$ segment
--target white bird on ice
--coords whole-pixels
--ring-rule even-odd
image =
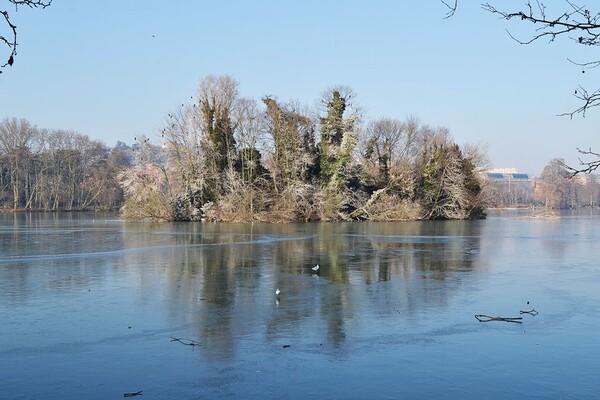
[[[311,268],[312,270],[312,271],[316,272],[319,271],[320,267],[318,264],[316,266]]]
[[[281,292],[279,288],[277,288],[275,292],[276,296],[279,296]]]

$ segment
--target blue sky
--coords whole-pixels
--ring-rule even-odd
[[[0,117],[22,117],[41,127],[72,129],[113,146],[118,139],[131,144],[136,135],[158,136],[168,113],[189,100],[202,77],[211,74],[229,74],[239,81],[241,95],[258,99],[267,94],[312,105],[323,91],[332,85],[343,84],[353,88],[367,119],[390,117],[403,119],[412,114],[431,126],[447,126],[458,144],[473,143],[485,146],[495,167],[513,167],[537,175],[551,158],[561,157],[572,163],[577,163],[577,147],[600,149],[598,126],[600,110],[572,119],[555,116],[579,106],[572,94],[578,84],[596,90],[594,70],[584,74],[566,58],[584,61],[594,59],[593,49],[580,48],[566,38],[551,44],[544,41],[527,46],[517,44],[506,34],[506,28],[526,39],[531,26],[506,22],[480,9],[479,2],[461,1],[455,17],[444,21],[445,7],[437,0],[411,1],[283,1],[279,0],[235,1],[149,0],[113,1],[54,0],[52,6],[44,10],[19,9],[10,13],[19,30],[19,53],[14,66],[0,76]],[[522,1],[496,1],[517,9]]]

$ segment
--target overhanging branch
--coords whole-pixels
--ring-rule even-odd
[[[578,5],[569,0],[565,0],[567,10],[554,16],[550,16],[544,3],[537,0],[535,2],[529,1],[525,4],[525,8],[521,11],[509,12],[499,10],[488,2],[481,5],[483,9],[506,20],[516,19],[532,23],[538,26],[529,39],[519,39],[508,30],[508,33],[512,39],[521,44],[530,44],[541,39],[545,38],[552,42],[560,36],[566,36],[578,44],[586,46],[600,46],[600,12],[592,12],[587,7]],[[580,86],[574,92],[574,96],[582,102],[581,106],[572,111],[559,115],[572,117],[577,114],[581,114],[585,117],[586,112],[590,109],[600,105],[600,89],[590,92]],[[600,61],[578,63],[568,60],[574,64],[584,68],[591,69],[600,66]]]
[[[587,150],[583,150],[578,148],[577,151],[584,157],[594,157],[595,159],[591,161],[585,161],[583,158],[579,157],[580,167],[578,168],[572,167],[563,162],[562,164],[567,170],[571,172],[571,177],[581,173],[588,174],[594,171],[600,167],[600,153],[594,151],[590,148]]]
[[[444,17],[444,19],[447,19],[452,17],[455,13],[457,9],[458,1],[459,0],[454,0],[453,4],[451,3],[449,3],[443,0],[440,1],[446,6],[448,10]]]
[[[8,32],[8,36],[0,35],[0,43],[7,47],[9,53],[5,63],[0,65],[0,75],[2,72],[2,68],[13,65],[17,52],[18,43],[17,42],[17,26],[11,22],[10,16],[7,10],[0,10],[1,17],[0,21],[3,20],[4,24],[7,28]],[[8,1],[14,5],[16,12],[19,6],[27,6],[31,8],[39,8],[43,9],[50,6],[53,0],[10,0]]]

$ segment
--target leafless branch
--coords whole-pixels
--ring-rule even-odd
[[[6,62],[2,65],[0,65],[0,69],[10,65],[11,67],[14,61],[14,57],[17,53],[16,54],[17,42],[17,33],[16,26],[11,23],[9,15],[7,11],[0,11],[5,21],[9,28],[12,33],[12,38],[8,39],[0,34],[0,42],[2,42],[11,50]],[[2,73],[1,69],[0,73]]]
[[[587,62],[582,63],[576,62],[568,58],[567,59],[568,61],[575,65],[585,68],[589,69],[593,69],[599,66],[600,66],[600,60]],[[581,71],[584,72],[586,71]]]
[[[17,52],[17,26],[12,23],[8,11],[4,10],[0,10],[0,13],[4,22],[8,28],[9,36],[7,37],[0,35],[0,44],[4,44],[10,51],[5,63],[0,65],[0,75],[2,72],[2,68],[13,65]],[[10,0],[8,1],[14,5],[16,11],[19,6],[27,6],[31,8],[39,8],[44,9],[50,6],[53,0]]]
[[[529,314],[533,316],[535,316],[539,314],[539,312],[534,309],[530,309],[532,310],[520,310],[520,314]]]
[[[43,9],[51,5],[52,1],[53,0],[48,0],[44,1],[40,0],[9,0],[10,3],[14,4],[16,8],[21,5],[26,5],[30,7],[31,8],[41,8]]]
[[[579,107],[573,111],[561,114],[558,116],[568,116],[571,118],[576,114],[581,114],[585,117],[587,111],[591,108],[595,107],[600,106],[600,89],[595,90],[594,92],[590,93],[587,90],[580,86],[577,87],[579,88],[575,90],[573,95],[578,99],[584,103]]]
[[[443,0],[440,1],[448,8],[448,10],[446,14],[445,13],[444,19],[447,19],[452,17],[455,13],[457,9],[458,1],[459,0],[454,0],[454,3],[452,4],[447,2]]]
[[[571,177],[582,173],[584,174],[588,174],[594,171],[600,167],[600,153],[594,151],[590,148],[587,150],[583,150],[578,148],[577,151],[584,157],[594,157],[595,159],[591,161],[585,161],[583,158],[579,157],[579,168],[572,167],[563,162],[562,161],[562,166],[566,168],[571,173]]]
[[[143,395],[143,390],[139,390],[141,391],[133,392],[125,392],[123,396],[124,397],[133,397],[141,395]]]
[[[578,44],[586,46],[600,46],[600,12],[592,12],[585,6],[581,6],[570,0],[565,0],[566,10],[554,16],[550,16],[544,3],[538,0],[534,2],[528,0],[522,11],[508,12],[499,10],[489,3],[482,4],[483,9],[506,20],[516,19],[533,23],[537,26],[529,39],[519,39],[508,30],[508,33],[512,39],[521,44],[530,44],[540,39],[547,38],[551,43],[560,36],[566,36]],[[581,114],[585,117],[586,111],[600,105],[600,89],[590,92],[579,86],[574,92],[574,96],[582,102],[581,106],[571,112],[564,113],[559,115],[572,117],[577,114]],[[585,69],[591,69],[600,66],[600,60],[582,63],[574,62],[569,59],[572,63]]]
[[[182,338],[171,337],[171,342],[178,342],[185,345],[194,347],[195,346],[200,346],[200,343],[190,339]]]
[[[522,323],[522,317],[506,317],[492,316],[481,314],[479,315],[475,315],[475,318],[480,322],[501,321],[505,322]]]
[[[535,1],[535,8],[529,0],[526,5],[526,11],[507,12],[498,10],[489,3],[485,3],[481,6],[484,10],[496,15],[505,20],[518,19],[541,25],[535,31],[532,37],[526,40],[518,39],[511,34],[511,37],[520,44],[529,44],[541,38],[549,38],[550,42],[554,41],[558,36],[573,32],[577,32],[581,35],[573,39],[580,44],[594,46],[600,44],[600,33],[596,31],[600,28],[600,13],[593,13],[584,7],[575,5],[572,1],[565,1],[570,6],[568,10],[555,17],[549,17],[546,13],[546,6],[539,1]]]

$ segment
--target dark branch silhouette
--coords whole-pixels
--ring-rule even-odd
[[[595,13],[591,12],[583,6],[579,6],[570,1],[566,0],[569,10],[563,12],[557,16],[551,17],[546,14],[546,7],[543,2],[536,1],[534,8],[529,0],[525,5],[526,11],[509,12],[501,11],[488,3],[483,4],[482,8],[487,11],[497,15],[506,20],[517,19],[541,25],[535,31],[534,35],[530,38],[526,40],[520,40],[511,35],[513,39],[522,44],[529,44],[541,38],[548,38],[550,42],[554,41],[558,36],[573,32],[577,32],[580,36],[573,38],[577,43],[591,46],[598,45],[599,41],[600,33],[594,31],[600,28],[600,13]]]
[[[551,43],[561,36],[567,36],[577,44],[587,46],[600,46],[600,12],[591,11],[585,6],[581,6],[569,0],[565,0],[567,10],[551,15],[549,14],[546,5],[542,2],[536,0],[533,4],[530,0],[525,5],[523,10],[511,12],[502,11],[488,3],[481,4],[483,9],[504,19],[511,20],[516,19],[537,25],[532,36],[526,39],[519,39],[510,32],[508,33],[512,39],[521,44],[530,44],[541,39],[546,39]],[[585,117],[586,112],[590,109],[600,105],[600,89],[589,91],[580,86],[574,91],[574,96],[582,102],[581,106],[572,111],[559,115],[572,117],[579,113]],[[595,68],[600,65],[600,60],[580,63],[568,60],[574,64],[583,68],[582,73],[586,70]]]
[[[0,30],[0,44],[4,44],[9,52],[8,56],[3,64],[0,64],[0,74],[3,72],[2,69],[8,66],[12,66],[17,55],[17,49],[18,45],[17,38],[17,27],[11,20],[10,13],[6,10],[0,10],[1,17],[0,21],[3,21],[9,33],[5,37]],[[14,5],[15,11],[17,11],[19,6],[27,6],[31,8],[41,8],[43,9],[51,5],[52,0],[7,0]]]
[[[591,10],[586,6],[580,5],[570,0],[564,0],[563,11],[550,12],[545,3],[538,0],[533,1],[528,0],[521,10],[508,12],[497,8],[489,3],[482,3],[482,9],[506,20],[518,20],[531,23],[535,25],[534,31],[529,38],[523,39],[518,38],[507,30],[509,36],[519,44],[527,45],[542,39],[547,39],[550,43],[561,37],[567,37],[577,45],[590,46],[600,46],[600,12]],[[588,110],[600,106],[600,89],[589,91],[580,85],[574,90],[573,96],[580,101],[580,106],[570,112],[563,113],[558,115],[573,118],[577,113],[585,117]],[[580,168],[563,165],[574,175],[581,173],[591,173],[600,167],[600,153],[578,149],[579,153],[584,156],[597,157],[592,161],[584,161],[580,158]],[[567,60],[582,69],[582,73],[600,66],[600,60],[577,62],[570,59]],[[443,0],[439,0],[449,9],[444,18],[449,18],[456,12],[457,2],[450,4]]]
[[[594,157],[595,159],[591,161],[587,161],[580,157],[579,160],[580,164],[579,168],[572,167],[563,162],[562,164],[567,170],[571,172],[571,177],[583,173],[588,174],[594,171],[600,167],[600,153],[594,151],[593,152],[591,148],[587,150],[583,150],[578,148],[577,150],[581,156],[586,157]]]
[[[497,15],[506,20],[517,19],[538,25],[531,37],[525,40],[519,39],[509,32],[510,37],[521,44],[528,44],[541,39],[547,39],[552,43],[558,36],[567,36],[576,44],[586,46],[600,46],[600,12],[591,10],[585,6],[581,6],[569,0],[565,0],[567,10],[550,16],[544,3],[537,0],[534,4],[530,0],[526,3],[524,11],[509,12],[501,11],[488,3],[482,5],[483,9]],[[584,118],[588,110],[600,106],[600,89],[589,91],[580,85],[573,91],[573,96],[579,100],[581,105],[572,111],[559,115],[572,117],[580,113]],[[585,150],[577,149],[582,156],[596,158],[591,161],[584,161],[581,157],[579,167],[564,166],[574,176],[581,173],[591,173],[600,167],[600,154],[591,150]],[[567,59],[572,63],[582,68],[582,74],[587,70],[597,68],[600,64],[600,60],[584,62],[577,62]]]
[[[443,0],[440,1],[446,6],[448,10],[444,17],[444,19],[447,19],[452,17],[455,13],[457,9],[458,4],[458,0],[454,0],[454,1],[452,4],[450,1],[450,3]]]

